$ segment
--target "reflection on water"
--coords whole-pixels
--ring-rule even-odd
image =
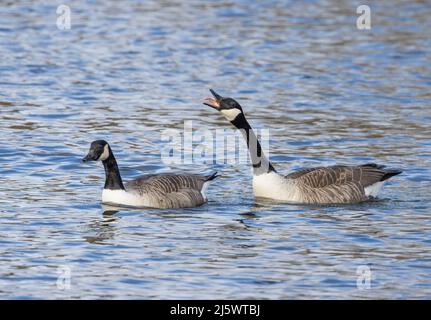
[[[118,212],[112,209],[108,209],[102,213],[102,217],[90,222],[87,227],[85,232],[90,234],[83,237],[88,243],[95,244],[104,244],[104,242],[110,243],[108,241],[112,240],[115,235],[116,231],[115,229],[115,225],[121,217],[114,215]],[[101,206],[104,207],[104,205]]]
[[[332,1],[307,2],[271,1],[263,3],[238,0],[210,2],[139,1],[72,2],[72,30],[57,30],[54,4],[48,1],[7,3],[0,10],[0,246],[0,297],[5,298],[427,298],[431,297],[430,261],[431,157],[431,63],[430,21],[424,1],[380,3],[372,4],[372,30],[356,30],[356,3]],[[379,201],[356,205],[334,206],[310,206],[281,204],[252,198],[250,169],[243,165],[167,165],[160,161],[161,144],[160,133],[165,128],[183,129],[183,120],[192,120],[195,130],[229,128],[225,120],[201,103],[209,87],[238,99],[255,127],[271,129],[271,158],[280,172],[312,166],[376,161],[405,171],[388,184]],[[107,207],[100,204],[103,168],[79,163],[90,142],[102,138],[112,143],[125,181],[142,173],[174,171],[193,172],[221,171],[222,175],[209,189],[210,202],[200,208],[173,210],[150,210]],[[359,290],[356,286],[358,266],[368,266],[372,273],[371,290]],[[63,291],[56,287],[59,265],[71,267],[71,288]]]

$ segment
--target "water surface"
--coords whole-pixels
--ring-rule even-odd
[[[18,1],[1,4],[0,15],[0,299],[112,298],[179,299],[234,298],[299,299],[431,298],[431,177],[431,74],[430,5],[421,1],[397,1],[372,3],[372,30],[356,30],[356,2],[328,1],[268,1],[261,3],[239,1],[144,1],[71,1],[72,29],[58,30],[55,1]],[[236,98],[243,106],[253,127],[270,129],[271,158],[280,173],[311,166],[375,162],[404,170],[403,174],[390,180],[378,201],[356,205],[332,206],[285,205],[253,199],[250,169],[244,164],[168,165],[159,158],[165,145],[160,134],[167,128],[182,129],[185,120],[192,120],[195,131],[230,127],[215,111],[201,104],[209,87]],[[104,175],[101,165],[80,163],[91,141],[104,138],[112,144],[125,180],[147,173],[174,171],[208,173],[217,170],[223,174],[208,190],[210,202],[200,208],[173,210],[117,209],[101,206],[100,198]],[[371,289],[357,289],[357,269],[366,266],[371,272]],[[58,271],[65,267],[71,271],[70,290],[57,287]]]

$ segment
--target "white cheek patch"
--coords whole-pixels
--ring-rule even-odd
[[[106,160],[109,156],[109,150],[108,145],[107,143],[104,147],[104,151],[98,159],[98,161],[102,161]]]
[[[220,112],[225,116],[227,120],[232,121],[241,113],[241,110],[237,109],[238,108],[235,108],[231,109],[222,109]]]

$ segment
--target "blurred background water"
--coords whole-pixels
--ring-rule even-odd
[[[118,298],[263,298],[270,299],[331,298],[431,298],[431,177],[431,39],[431,5],[426,1],[371,1],[372,30],[357,30],[356,1],[153,1],[1,1],[0,8],[0,299]],[[244,164],[167,165],[160,160],[163,129],[182,129],[185,120],[193,120],[194,130],[231,128],[215,111],[201,104],[210,87],[241,102],[253,127],[270,129],[271,158],[280,172],[311,166],[375,162],[402,169],[405,173],[390,180],[378,202],[340,206],[304,206],[255,201],[252,194],[250,169]],[[209,189],[209,203],[199,208],[175,210],[115,209],[101,206],[100,199],[104,176],[101,165],[79,163],[93,139],[109,140],[117,156],[125,181],[142,173],[177,171],[207,173],[218,169],[223,175]],[[71,30],[58,30],[56,9],[61,3],[71,6]],[[365,265],[371,271],[371,289],[358,290],[358,268]],[[71,272],[70,289],[63,290],[56,283],[62,266]]]

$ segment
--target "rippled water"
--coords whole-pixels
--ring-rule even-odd
[[[72,18],[70,31],[56,28],[56,4],[51,1],[17,1],[0,4],[0,298],[326,298],[431,298],[431,176],[431,74],[430,5],[421,1],[380,1],[372,5],[372,30],[356,30],[356,1],[269,1],[258,3],[243,1],[128,1],[70,1]],[[254,127],[271,129],[271,158],[279,171],[339,163],[356,164],[374,161],[405,171],[388,183],[379,201],[357,205],[333,206],[305,206],[256,201],[252,197],[250,169],[245,165],[167,165],[160,160],[162,130],[169,128],[182,129],[184,120],[193,120],[194,130],[230,128],[220,115],[201,104],[210,87],[239,99]],[[216,169],[223,174],[209,189],[210,202],[200,208],[172,210],[114,209],[101,206],[100,197],[104,175],[100,165],[79,163],[93,139],[107,139],[115,150],[125,181],[142,173],[175,171],[208,173]],[[358,290],[358,266],[371,271],[371,289]],[[71,272],[70,289],[57,286],[57,278],[64,269]]]

